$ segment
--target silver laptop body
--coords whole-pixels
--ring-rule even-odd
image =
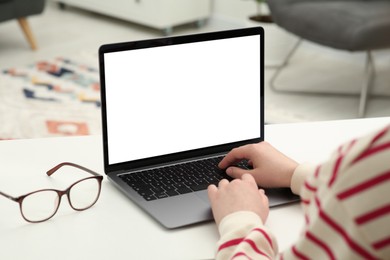
[[[177,183],[192,171],[202,172],[203,168],[184,171],[179,179],[175,173],[160,173],[159,178],[171,183],[176,183],[177,190],[168,190],[164,184],[153,185],[151,191],[140,193],[139,189],[152,178],[155,170],[211,158],[217,161],[233,148],[246,144],[264,141],[264,32],[261,27],[256,27],[191,35],[170,37],[121,43],[107,44],[100,47],[99,54],[101,89],[104,162],[105,172],[110,180],[135,203],[166,228],[175,228],[210,220],[212,215],[207,195],[207,184],[194,186],[198,181],[186,186]],[[298,200],[288,189],[266,190],[271,206],[279,205]],[[206,172],[203,179],[209,179]],[[146,177],[142,173],[150,171]]]

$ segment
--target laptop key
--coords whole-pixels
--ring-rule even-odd
[[[189,187],[194,191],[204,190],[208,188],[207,187],[211,184],[207,183],[202,184],[196,185]]]
[[[210,184],[218,184],[220,180],[225,179],[232,180],[224,171],[218,168],[218,164],[222,157],[218,157],[209,159],[164,167],[120,176],[123,180],[143,197],[147,200],[153,200],[202,190],[206,190]]]
[[[166,193],[168,196],[175,196],[180,194],[178,191],[174,190],[167,190]]]
[[[151,189],[154,193],[159,194],[159,193],[163,193],[166,191],[162,188],[157,186],[156,188],[156,186]]]
[[[153,195],[149,195],[147,196],[143,196],[144,199],[148,201],[155,200],[157,199],[157,197]]]
[[[154,195],[159,199],[163,198],[167,198],[169,196],[165,193],[159,193]]]
[[[182,186],[184,187],[182,187],[177,189],[176,191],[181,194],[189,193],[193,191],[189,188],[187,187]]]
[[[145,196],[153,195],[154,193],[154,192],[148,189],[144,189],[146,190],[139,190],[138,193],[142,196],[144,197]]]
[[[198,184],[193,181],[189,180],[190,181],[185,181],[184,184],[189,187],[197,185]]]

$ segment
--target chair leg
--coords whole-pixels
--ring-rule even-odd
[[[360,117],[364,117],[366,107],[367,99],[370,90],[373,84],[373,82],[375,75],[375,69],[374,62],[373,60],[371,51],[367,51],[365,73],[365,80],[363,83],[360,96],[360,102],[359,106],[358,115]]]
[[[275,82],[282,70],[286,67],[290,60],[293,55],[296,51],[303,39],[299,39],[292,49],[287,55],[281,66],[279,66],[269,81],[270,87],[273,91],[281,93],[303,95],[317,95],[330,96],[334,95],[343,96],[355,96],[359,94],[351,93],[337,92],[337,93],[325,91],[317,91],[313,92],[307,91],[297,90],[277,89]],[[367,101],[368,96],[373,84],[375,77],[375,69],[374,62],[371,51],[367,51],[365,73],[365,79],[364,79],[360,94],[360,101],[358,111],[358,117],[364,117]]]
[[[302,42],[302,38],[299,38],[298,40],[290,51],[287,55],[283,62],[277,69],[271,78],[269,82],[270,86],[271,89],[276,92],[285,92],[281,90],[279,90],[277,89],[275,85],[276,78],[278,77],[282,70],[286,67],[290,60],[293,55],[294,54],[301,43]]]
[[[30,27],[28,23],[26,18],[24,17],[22,18],[18,18],[18,20],[19,24],[23,31],[26,38],[29,43],[32,50],[36,50],[37,49],[37,45],[35,39],[33,35]]]

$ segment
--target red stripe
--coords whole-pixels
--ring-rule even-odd
[[[257,248],[257,247],[254,241],[250,239],[246,239],[242,241],[245,242],[249,244],[256,253],[264,256],[268,258],[270,258],[269,256]]]
[[[331,187],[334,182],[336,179],[341,163],[344,157],[343,156],[339,156],[336,162],[335,166],[333,170],[332,176],[329,182],[328,187]]]
[[[356,223],[360,225],[373,220],[389,213],[390,213],[390,204],[388,204],[383,207],[376,209],[370,212],[360,216],[355,219]]]
[[[353,139],[349,144],[345,152],[346,153],[342,153],[342,147],[339,147],[339,157],[338,157],[334,168],[333,171],[331,178],[328,184],[328,187],[331,187],[334,182],[335,181],[339,171],[339,169],[343,160],[346,155],[352,148],[356,142],[356,139]]]
[[[272,240],[267,233],[263,230],[259,228],[255,228],[254,230],[253,228],[253,231],[257,231],[261,233],[262,233],[262,234],[266,239],[271,247],[273,248],[273,245]]]
[[[365,190],[373,187],[376,185],[381,184],[385,181],[389,180],[390,178],[390,171],[388,171],[373,178],[369,180],[359,184],[340,193],[336,196],[341,200],[342,200],[361,192]]]
[[[315,170],[314,176],[316,177],[314,178],[318,178],[320,172],[321,166],[322,165],[318,165]]]
[[[336,259],[333,253],[329,247],[326,244],[311,233],[310,232],[306,232],[306,237],[314,243],[316,244],[324,250],[327,254],[330,260],[331,259]]]
[[[376,249],[379,250],[385,247],[390,245],[390,236],[382,240],[376,242],[371,245]]]
[[[253,259],[248,256],[243,252],[239,252],[235,254],[231,259],[233,259],[240,256],[244,256],[248,259],[251,260]]]
[[[226,242],[221,245],[218,249],[218,251],[220,251],[226,248],[233,246],[235,246],[241,243],[244,239],[245,238],[239,238],[237,239],[233,239]]]
[[[349,145],[348,149],[348,153],[352,148],[357,142],[357,139],[353,139]]]
[[[338,149],[338,153],[341,157],[342,156],[348,153],[352,148],[357,141],[357,139],[353,139],[349,142],[348,146],[345,144],[346,145],[341,145]],[[343,147],[346,147],[347,146],[347,148],[346,148],[344,154],[343,151]]]
[[[309,260],[309,258],[297,250],[296,246],[293,246],[292,249],[293,254],[297,257],[297,258],[307,260],[305,259]]]
[[[387,126],[376,135],[371,142],[371,145],[375,144],[378,140],[386,134],[390,127],[390,126]]]
[[[339,155],[342,155],[342,151],[343,145],[340,145],[337,150]]]
[[[301,203],[306,205],[310,204],[310,200],[304,199],[301,198]]]
[[[384,151],[382,150],[390,149],[390,142],[388,142],[368,149],[357,157],[355,159],[352,163],[352,164],[356,163],[365,158],[371,156],[375,154]]]
[[[304,216],[306,225],[307,227],[310,223],[310,219],[308,215],[309,214],[305,214]]]
[[[224,243],[218,248],[218,252],[229,247],[238,245],[239,244],[243,242],[245,242],[249,244],[255,252],[268,258],[270,257],[263,252],[258,249],[256,245],[252,240],[248,239],[239,238],[237,239],[233,239],[228,241]]]
[[[314,192],[318,191],[317,190],[317,188],[311,185],[306,181],[304,183],[305,188],[306,188],[311,191]]]
[[[355,251],[356,253],[360,255],[366,259],[376,259],[372,255],[361,247],[349,237],[347,232],[340,226],[327,215],[322,209],[318,197],[316,197],[316,203],[319,208],[319,215],[322,220],[330,227],[340,235],[341,235],[343,239],[344,239],[351,249]]]

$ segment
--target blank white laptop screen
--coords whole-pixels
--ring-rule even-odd
[[[109,165],[173,153],[185,151],[256,138],[261,134],[260,104],[261,100],[260,85],[260,35],[241,37],[141,49],[104,53],[107,114],[107,132]]]

